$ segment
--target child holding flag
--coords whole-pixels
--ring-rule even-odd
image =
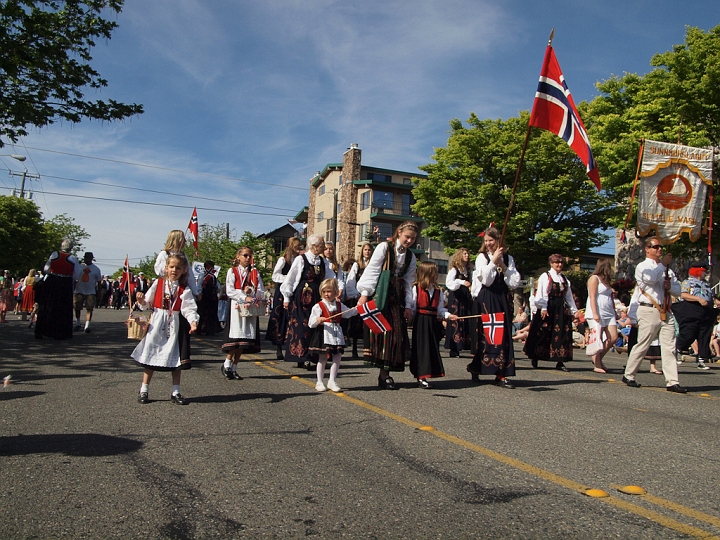
[[[345,340],[340,322],[341,317],[347,319],[357,314],[357,309],[349,308],[336,299],[340,293],[337,279],[331,278],[323,281],[320,286],[321,301],[313,306],[307,325],[315,330],[310,343],[309,350],[318,354],[316,391],[322,392],[328,389],[334,392],[340,392],[341,388],[336,384],[336,380],[342,355],[344,351]],[[330,357],[332,361],[327,389],[323,383],[326,364]]]
[[[433,262],[423,261],[417,267],[416,280],[412,290],[414,309],[412,344],[412,350],[410,362],[410,371],[417,379],[420,388],[427,389],[433,388],[431,384],[427,382],[428,378],[444,377],[445,373],[440,353],[439,342],[443,335],[443,328],[438,319],[458,320],[458,316],[448,312],[444,306],[443,295],[437,284],[439,271],[437,265]]]

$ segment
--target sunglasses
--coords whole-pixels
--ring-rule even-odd
[[[659,244],[655,244],[653,245],[649,245],[648,248],[653,249],[662,249],[663,246]]]

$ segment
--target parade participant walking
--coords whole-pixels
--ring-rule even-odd
[[[604,346],[592,357],[595,373],[607,373],[607,369],[604,365],[602,360],[607,353],[615,344],[618,336],[616,315],[613,292],[611,287],[612,275],[612,268],[610,259],[599,259],[596,264],[596,269],[587,282],[588,288],[588,297],[586,305],[585,316],[591,331],[596,331],[598,340],[602,340]]]
[[[352,306],[357,305],[357,301],[360,295],[357,289],[357,283],[360,279],[372,256],[373,252],[373,247],[371,243],[367,241],[362,244],[360,256],[359,260],[353,263],[348,273],[345,291],[348,305]],[[365,335],[365,331],[369,337],[370,330],[363,323],[360,315],[356,315],[349,320],[348,329],[348,338],[352,339],[352,358],[359,358],[358,347],[358,339],[370,339]]]
[[[249,308],[253,303],[264,298],[264,288],[262,280],[257,270],[253,265],[253,252],[250,247],[245,246],[238,248],[232,267],[228,270],[225,284],[228,301],[225,330],[225,337],[221,349],[227,355],[221,370],[222,374],[229,380],[243,380],[237,372],[237,365],[243,353],[253,354],[261,351],[261,342],[259,330],[259,317],[255,315],[242,315],[241,307]]]
[[[675,351],[675,328],[674,315],[667,308],[666,295],[680,296],[681,292],[680,285],[669,265],[672,260],[672,253],[662,254],[662,246],[655,236],[645,239],[644,248],[646,259],[636,267],[635,277],[639,290],[637,314],[638,326],[638,341],[630,353],[622,380],[630,387],[638,387],[642,386],[635,380],[635,375],[648,349],[655,338],[659,336],[662,359],[662,370],[665,377],[668,391],[679,393],[688,392],[679,383]]]
[[[442,299],[442,292],[437,284],[438,276],[438,268],[435,262],[424,261],[417,265],[415,283],[412,288],[413,308],[414,314],[411,347],[410,370],[417,380],[420,388],[429,389],[433,387],[426,379],[445,376],[439,344],[443,334],[443,329],[439,319],[457,321],[458,316],[450,313],[445,309]]]
[[[7,323],[6,318],[6,311],[14,309],[15,304],[13,292],[13,285],[12,280],[6,279],[0,285],[2,288],[0,291],[0,323]]]
[[[300,238],[293,237],[288,239],[285,251],[283,255],[277,262],[273,270],[272,279],[275,284],[275,289],[273,297],[272,310],[269,317],[266,335],[266,339],[272,342],[276,347],[276,357],[279,361],[283,359],[283,348],[287,324],[287,317],[288,313],[283,304],[283,298],[281,290],[281,285],[283,284],[295,258],[304,250]]]
[[[149,385],[155,371],[172,371],[172,387],[171,400],[174,404],[185,405],[189,402],[180,392],[180,386],[182,370],[191,369],[190,358],[181,358],[178,334],[184,331],[180,324],[181,314],[189,322],[188,333],[196,332],[199,316],[194,298],[188,286],[188,275],[189,263],[183,253],[173,253],[166,258],[164,277],[158,278],[151,286],[146,295],[138,292],[137,299],[138,305],[143,309],[150,308],[154,312],[146,335],[133,351],[132,358],[144,368],[143,378],[138,400],[141,404],[149,404]]]
[[[283,304],[287,312],[287,327],[285,341],[285,362],[296,362],[298,367],[312,370],[312,363],[316,362],[317,355],[309,350],[311,336],[313,331],[308,326],[309,317],[313,306],[320,301],[319,284],[326,279],[334,278],[335,274],[326,261],[321,255],[324,250],[324,236],[317,234],[311,234],[307,240],[307,252],[295,258],[285,280],[280,287],[283,298]]]
[[[308,323],[309,327],[316,330],[311,338],[310,350],[318,354],[316,391],[322,392],[328,389],[334,392],[338,392],[342,390],[336,382],[345,342],[340,321],[352,317],[357,311],[341,303],[338,299],[340,292],[336,278],[331,278],[323,281],[320,285],[320,292],[322,299],[312,309]],[[328,384],[324,386],[324,373],[328,360],[332,360]]]
[[[35,338],[51,337],[57,339],[69,339],[73,337],[73,296],[74,284],[80,276],[80,263],[71,252],[73,245],[69,239],[62,240],[61,249],[51,254],[44,268],[45,278],[42,283],[36,283],[36,300],[39,304],[35,329]]]
[[[94,257],[92,252],[86,252],[80,265],[80,276],[75,287],[75,315],[76,321],[73,330],[80,330],[82,327],[80,321],[80,313],[84,306],[86,310],[86,319],[84,329],[84,333],[90,333],[90,323],[95,305],[98,285],[102,279],[101,271],[97,266],[93,264]]]
[[[220,325],[218,317],[218,305],[219,301],[218,297],[219,287],[218,281],[215,275],[215,264],[211,259],[204,262],[204,275],[201,282],[201,298],[198,304],[198,311],[200,316],[200,320],[198,334],[213,335],[220,330]]]
[[[503,319],[501,336],[497,331],[493,335],[495,342],[490,341],[485,333],[482,318],[478,316],[474,334],[474,359],[467,367],[474,381],[479,383],[479,375],[495,375],[495,384],[503,388],[514,389],[514,385],[507,377],[515,376],[515,364],[512,340],[512,301],[510,289],[517,287],[521,278],[515,267],[514,259],[507,253],[507,248],[499,246],[500,232],[492,225],[483,232],[483,241],[475,265],[471,292],[474,298],[473,313],[479,315],[497,316],[501,314]]]
[[[710,349],[710,342],[716,317],[716,311],[713,305],[713,292],[710,284],[706,281],[707,267],[706,263],[699,262],[693,264],[689,270],[689,277],[681,283],[681,301],[673,305],[673,311],[678,323],[679,331],[676,341],[676,350],[683,351],[689,349],[693,342],[697,339],[698,346],[697,367],[702,370],[710,370],[706,363],[711,361],[712,353]]]
[[[357,284],[357,289],[360,294],[358,305],[364,305],[373,295],[386,294],[382,312],[392,329],[381,334],[368,333],[368,340],[364,342],[364,356],[366,361],[380,368],[378,384],[381,389],[397,390],[394,379],[390,376],[390,372],[403,372],[410,351],[407,324],[412,318],[412,288],[416,275],[416,258],[409,248],[414,245],[419,231],[418,223],[411,221],[405,221],[399,225],[390,241],[380,243],[375,249],[369,263]],[[386,270],[390,273],[386,291],[378,291],[382,270]]]
[[[35,294],[34,287],[36,280],[36,269],[30,269],[27,276],[23,281],[23,293],[20,311],[24,313],[28,313],[32,312],[35,304]]]
[[[573,319],[578,310],[573,297],[570,282],[562,272],[563,264],[563,257],[559,254],[554,254],[549,257],[550,270],[539,277],[535,301],[539,313],[532,319],[523,352],[530,359],[533,367],[537,369],[539,360],[556,361],[556,370],[569,371],[564,363],[573,359],[572,333],[573,327]]]
[[[459,248],[452,258],[446,280],[446,286],[449,292],[447,311],[461,318],[472,314],[471,280],[473,267],[469,261],[470,257],[467,248]],[[450,350],[450,357],[458,357],[461,351],[471,349],[471,319],[448,320],[446,327],[444,348]]]

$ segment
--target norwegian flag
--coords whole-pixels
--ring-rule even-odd
[[[364,304],[357,306],[358,312],[364,322],[374,334],[380,334],[392,330],[392,328],[387,320],[377,308],[375,301],[372,300]]]
[[[487,343],[497,346],[502,345],[504,334],[504,326],[505,314],[501,312],[497,313],[482,314],[481,317],[485,338]]]
[[[552,46],[548,45],[545,55],[529,123],[529,125],[550,131],[565,140],[586,166],[586,172],[599,191],[601,187],[599,173],[592,152],[588,136],[558,63]]]
[[[131,296],[134,291],[135,287],[135,283],[131,272],[129,268],[129,259],[127,254],[124,264],[120,285],[121,290],[127,290]]]
[[[198,220],[197,211],[195,206],[188,227],[191,236],[196,258],[198,255],[198,241],[199,237]]]

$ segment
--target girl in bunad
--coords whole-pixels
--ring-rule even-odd
[[[283,347],[285,336],[287,321],[287,312],[283,305],[283,299],[281,291],[281,285],[285,280],[295,258],[302,252],[303,248],[301,241],[296,237],[288,239],[287,245],[284,254],[277,262],[273,270],[272,279],[275,284],[275,289],[272,302],[272,309],[269,319],[266,334],[266,340],[270,341],[277,347],[276,352],[276,357],[279,361],[283,359]]]
[[[264,288],[262,280],[257,270],[252,263],[253,250],[249,247],[245,246],[238,249],[233,265],[227,272],[226,283],[226,293],[229,301],[227,311],[224,342],[221,349],[227,355],[221,370],[222,374],[229,380],[243,380],[237,372],[237,365],[243,353],[259,353],[261,348],[258,316],[241,316],[240,309],[241,305],[249,306],[253,302],[264,298]]]
[[[515,366],[512,336],[513,303],[510,290],[519,286],[520,276],[515,267],[513,258],[507,254],[507,248],[499,246],[500,232],[492,225],[482,233],[483,241],[476,261],[471,290],[474,300],[472,313],[478,315],[485,314],[504,313],[502,341],[498,344],[489,343],[484,332],[482,318],[478,317],[473,335],[474,355],[473,360],[467,367],[474,381],[479,383],[479,375],[495,375],[495,384],[503,388],[514,389],[514,384],[505,377],[515,376]]]
[[[32,313],[35,302],[35,293],[34,289],[36,270],[31,268],[26,278],[24,278],[23,285],[23,295],[20,310],[21,312]]]
[[[539,311],[531,323],[523,351],[526,356],[531,359],[531,363],[534,368],[538,368],[538,360],[556,361],[556,369],[563,371],[569,371],[564,362],[573,360],[573,341],[572,337],[573,321],[578,311],[573,297],[570,281],[561,273],[563,265],[563,257],[556,253],[549,257],[550,270],[542,274],[537,281],[538,285],[535,295],[535,305]]]
[[[15,305],[13,290],[13,285],[10,279],[5,279],[2,284],[2,289],[0,292],[0,323],[6,323],[6,311],[14,309]]]
[[[299,368],[313,369],[312,364],[317,361],[317,355],[309,350],[311,336],[313,332],[308,323],[312,307],[320,301],[320,283],[326,279],[335,278],[335,273],[322,256],[324,249],[324,239],[322,235],[312,234],[307,239],[307,251],[293,261],[291,268],[285,280],[280,287],[283,297],[283,303],[288,314],[285,344],[285,362],[296,362]]]
[[[334,244],[331,242],[326,242],[323,254],[328,265],[333,271],[338,284],[339,290],[340,291],[338,297],[342,297],[346,285],[346,281],[344,277],[337,259]]]
[[[438,266],[433,262],[423,261],[417,267],[416,280],[412,290],[414,311],[410,371],[416,377],[420,388],[427,389],[433,388],[431,384],[427,382],[428,378],[444,377],[445,373],[441,357],[439,344],[443,331],[440,319],[457,321],[457,315],[449,313],[444,307],[442,299],[443,295],[437,284],[438,276]]]
[[[181,371],[191,368],[190,358],[181,359],[178,335],[183,330],[180,324],[181,314],[188,322],[188,332],[192,333],[196,331],[199,320],[196,304],[192,293],[188,286],[188,275],[189,263],[183,253],[177,253],[167,256],[165,263],[165,277],[154,281],[146,295],[138,292],[136,302],[141,309],[149,308],[154,312],[146,335],[130,356],[144,368],[142,384],[137,401],[142,404],[149,403],[149,385],[155,371],[172,371],[172,388],[171,401],[176,404],[185,405],[189,402],[180,392]]]
[[[371,243],[367,241],[362,244],[360,256],[359,260],[352,265],[349,271],[346,284],[346,296],[348,300],[348,305],[352,306],[356,305],[360,294],[357,289],[357,283],[361,277],[371,258],[373,253],[373,247]],[[355,315],[349,322],[347,336],[353,340],[353,347],[352,358],[359,358],[358,349],[358,340],[365,337],[365,331],[370,333],[366,326],[359,315]]]
[[[185,239],[184,232],[179,230],[172,230],[168,235],[164,248],[157,256],[154,266],[154,270],[157,276],[164,276],[166,262],[171,254],[182,253],[182,250],[185,246]],[[178,333],[180,356],[181,360],[189,362],[191,353],[189,321],[180,313],[180,331]],[[188,270],[187,286],[195,297],[201,298],[202,288],[196,282],[192,275]],[[114,308],[118,309],[122,296],[121,290],[120,297]],[[131,302],[130,297],[127,302]]]
[[[469,261],[469,251],[465,248],[459,248],[452,258],[446,280],[446,287],[449,292],[447,309],[451,313],[460,317],[472,315],[472,298],[471,293],[472,265]],[[448,321],[445,331],[445,341],[444,348],[450,350],[450,357],[459,357],[460,351],[471,349],[471,319],[461,319]]]
[[[389,372],[402,372],[405,368],[405,362],[408,358],[410,350],[407,328],[407,323],[412,319],[412,287],[416,274],[416,260],[414,254],[408,249],[414,244],[420,229],[416,222],[406,221],[399,225],[391,241],[380,243],[376,248],[367,267],[357,284],[357,288],[360,294],[358,305],[363,305],[375,294],[379,278],[384,267],[390,271],[390,281],[384,308],[382,313],[393,329],[381,334],[369,333],[368,340],[364,342],[364,357],[367,362],[380,368],[378,383],[380,388],[392,390],[398,389]]]
[[[315,329],[310,345],[310,349],[318,354],[316,391],[322,392],[328,389],[334,392],[340,392],[341,388],[337,385],[336,380],[345,343],[340,320],[349,318],[356,314],[356,309],[347,307],[338,300],[340,292],[336,279],[330,278],[323,281],[320,285],[320,292],[322,299],[311,310],[308,326]],[[327,389],[323,383],[325,369],[328,359],[332,359]]]

